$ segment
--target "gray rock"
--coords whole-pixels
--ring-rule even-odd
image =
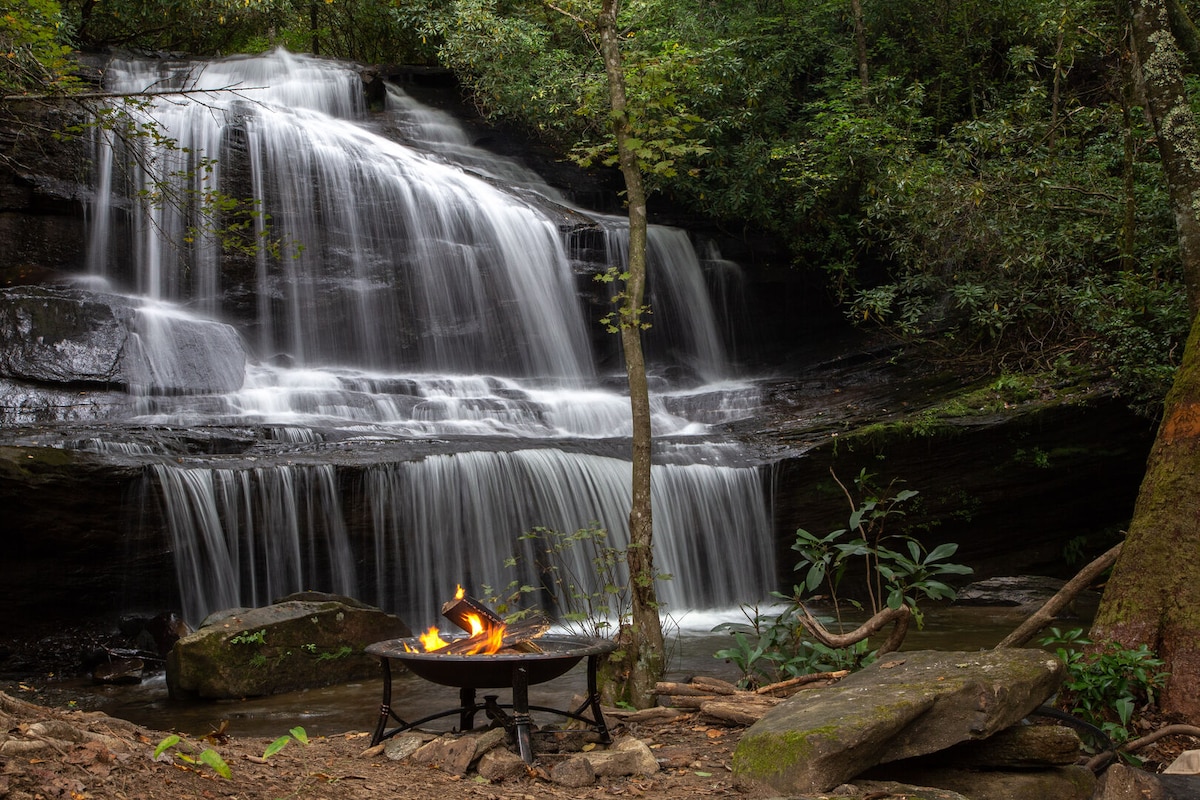
[[[1082,754],[1082,742],[1074,730],[1060,725],[1014,725],[986,739],[962,743],[939,753],[916,760],[936,759],[943,763],[951,763],[959,767],[1006,768],[1033,768],[1049,766],[1067,766],[1077,763]]]
[[[384,754],[389,760],[400,761],[412,755],[433,738],[429,735],[417,732],[406,732],[388,739],[384,745]]]
[[[651,775],[659,771],[659,766],[652,750],[642,741],[633,737],[624,737],[605,750],[595,750],[581,754],[591,763],[597,777],[617,777],[637,775]]]
[[[119,295],[75,289],[31,286],[0,290],[0,377],[48,385],[127,387],[168,392],[229,392],[243,385],[247,357],[237,330],[226,324],[195,317],[174,306],[145,304]]]
[[[955,603],[961,605],[1002,606],[1040,606],[1055,595],[1062,587],[1066,581],[1043,576],[1020,575],[1022,576],[998,576],[971,583],[958,591]]]
[[[425,744],[412,754],[411,759],[415,763],[428,765],[456,775],[464,775],[472,763],[475,752],[475,743],[473,738],[447,734]]]
[[[893,654],[832,686],[804,692],[774,708],[746,731],[733,754],[733,770],[739,781],[761,784],[786,792],[825,791],[848,780],[874,765],[937,752],[963,741],[983,739],[1018,722],[1044,702],[1060,686],[1065,670],[1057,659],[1041,650],[1012,649],[977,652],[923,651]]]
[[[287,601],[230,615],[217,614],[195,632],[177,641],[166,661],[167,686],[172,697],[226,699],[272,694],[378,676],[380,668],[378,660],[362,651],[371,642],[411,635],[408,627],[399,618],[377,609],[356,607],[333,599],[320,602]]]
[[[889,800],[893,798],[904,798],[904,800],[974,800],[974,797],[968,797],[950,790],[939,788],[906,784],[894,781],[857,781],[852,785],[846,785],[835,790],[833,797],[846,798],[880,797]]]
[[[597,776],[590,761],[582,756],[572,756],[557,763],[550,771],[550,779],[556,784],[570,788],[580,788],[594,785]]]
[[[891,769],[889,765],[872,771],[873,776],[890,778],[961,793],[973,800],[1090,800],[1096,785],[1095,775],[1085,767],[1077,766],[1014,770],[996,769],[969,769],[945,766],[938,768],[925,765],[919,767]],[[943,764],[956,764],[953,760],[947,758]]]
[[[1193,775],[1161,774],[1153,774],[1118,763],[1109,767],[1103,774],[1091,800],[1194,800],[1200,796],[1200,777]]]
[[[477,771],[480,776],[490,781],[497,782],[520,778],[526,775],[528,771],[528,767],[519,755],[503,748],[495,748],[484,753],[478,762]]]
[[[31,286],[0,290],[0,376],[51,384],[64,383],[124,384],[125,380],[123,360],[136,307],[131,300],[114,295],[98,294],[81,290]]]

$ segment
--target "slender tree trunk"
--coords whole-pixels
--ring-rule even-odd
[[[851,7],[854,26],[859,78],[861,87],[867,90],[870,80],[864,16],[862,5],[862,0],[851,0]]]
[[[636,157],[628,145],[631,136],[627,112],[623,70],[616,24],[619,0],[603,0],[599,23],[601,48],[606,72],[620,167],[626,187],[629,222],[628,273],[620,329],[629,387],[633,425],[632,442],[632,501],[629,519],[630,535],[627,558],[630,575],[632,608],[625,644],[628,669],[627,700],[637,707],[648,707],[654,703],[654,688],[664,671],[665,649],[655,585],[651,491],[651,419],[647,379],[641,339],[641,317],[646,277],[647,215],[645,190]]]
[[[1170,676],[1161,700],[1165,711],[1181,714],[1191,721],[1200,721],[1200,479],[1200,367],[1200,277],[1200,134],[1184,90],[1182,57],[1171,36],[1166,0],[1131,0],[1134,51],[1140,65],[1148,108],[1152,116],[1177,223],[1180,255],[1193,319],[1192,329],[1172,388],[1165,401],[1163,419],[1150,455],[1125,544],[1104,593],[1091,634],[1096,642],[1114,641],[1128,647],[1147,644],[1165,660]]]

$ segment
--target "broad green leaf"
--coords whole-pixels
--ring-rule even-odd
[[[284,735],[271,742],[264,751],[262,758],[267,759],[281,751],[291,740],[290,736]]]
[[[164,738],[156,747],[152,756],[156,759],[166,750],[178,744],[181,740],[180,736],[172,734]]]
[[[214,750],[210,748],[203,751],[200,755],[200,760],[209,766],[222,777],[227,779],[231,778],[232,774],[231,770],[221,756]]]

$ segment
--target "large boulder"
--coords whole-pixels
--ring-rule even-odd
[[[269,606],[253,609],[238,609],[213,615],[195,632],[177,641],[166,661],[167,686],[172,697],[185,698],[231,699],[272,694],[357,680],[379,674],[379,660],[362,652],[372,642],[412,635],[409,627],[397,617],[350,599],[328,595],[313,597],[309,599],[286,599]]]
[[[876,765],[941,751],[961,742],[987,738],[1025,718],[1055,692],[1065,676],[1061,661],[1041,650],[1005,649],[979,652],[922,651],[894,654],[831,686],[801,693],[771,710],[744,734],[733,756],[733,772],[743,782],[795,793],[828,791]]]
[[[26,286],[0,290],[0,378],[28,382],[38,387],[134,387],[140,390],[172,393],[229,392],[242,387],[247,357],[239,335],[233,326],[194,316],[174,306],[141,302],[121,295],[67,288]]]

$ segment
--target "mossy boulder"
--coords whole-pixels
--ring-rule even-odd
[[[210,616],[197,631],[177,641],[167,658],[166,675],[170,696],[178,698],[232,699],[259,696],[358,680],[380,674],[378,659],[363,652],[365,647],[372,642],[412,635],[407,625],[397,617],[350,599],[327,595],[309,599],[287,599],[263,608],[236,609]]]
[[[744,783],[764,785],[785,793],[829,791],[876,765],[941,751],[960,742],[987,738],[1026,717],[1056,691],[1065,676],[1062,663],[1052,655],[1040,650],[1007,649],[979,652],[920,651],[890,655],[833,686],[803,692],[777,706],[745,732],[733,756],[733,772]]]

